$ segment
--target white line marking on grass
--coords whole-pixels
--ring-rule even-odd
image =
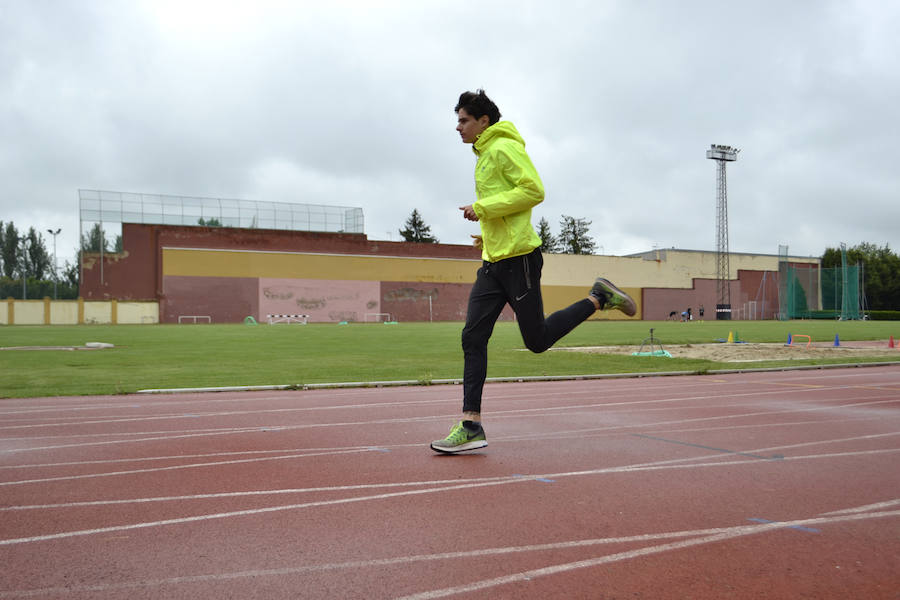
[[[554,543],[488,548],[484,549],[355,561],[212,574],[190,575],[159,579],[94,585],[74,586],[0,592],[0,598],[18,598],[91,592],[103,592],[130,589],[145,589],[184,584],[233,581],[239,579],[270,577],[339,570],[353,571],[422,562],[501,556],[519,553],[551,551],[614,544],[644,542],[691,537],[690,544],[665,544],[594,558],[589,562],[602,561],[592,564],[581,561],[525,572],[530,573],[541,571],[544,575],[549,568],[556,572],[620,561],[635,557],[748,535],[813,524],[824,525],[843,522],[884,518],[900,515],[900,511],[811,518],[757,525],[748,525],[617,537],[567,541]],[[457,588],[446,588],[406,597],[425,600],[454,594]],[[487,582],[497,582],[486,587],[493,587],[507,581],[509,577],[528,578],[527,574],[519,574],[477,582],[463,587],[478,585],[483,590]],[[855,513],[867,507],[846,510]]]

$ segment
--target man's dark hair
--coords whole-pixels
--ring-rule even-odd
[[[456,113],[462,108],[471,116],[477,120],[486,114],[489,118],[489,122],[491,126],[501,119],[501,114],[495,103],[488,98],[483,89],[480,89],[475,92],[467,91],[462,93],[455,108]]]

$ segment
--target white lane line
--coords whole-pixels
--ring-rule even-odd
[[[46,463],[39,463],[19,465],[0,465],[0,469],[25,469],[56,468],[66,466],[100,465],[141,462],[146,462],[203,458],[212,458],[232,456],[246,456],[272,454],[281,454],[311,452],[330,452],[346,450],[362,450],[376,448],[373,446],[347,446],[339,447],[292,448],[265,450],[249,450],[226,452],[157,456],[93,460]]]
[[[336,505],[458,490],[467,490],[475,488],[535,481],[535,480],[556,479],[615,473],[625,473],[657,470],[710,468],[739,465],[758,465],[762,462],[758,459],[746,459],[721,462],[690,464],[672,464],[668,461],[589,470],[534,475],[512,476],[490,479],[483,479],[468,483],[423,489],[356,497],[344,498],[209,514],[116,526],[0,540],[0,546],[61,539],[105,533],[221,519],[316,507]],[[893,449],[825,454],[791,457],[784,459],[793,461],[821,459],[838,457],[870,455],[900,452],[899,448]]]
[[[214,583],[240,579],[290,575],[337,570],[357,570],[409,564],[428,561],[439,561],[509,555],[519,553],[560,550],[614,544],[645,542],[689,537],[696,538],[691,545],[720,541],[725,536],[735,537],[812,524],[824,525],[848,521],[875,519],[900,515],[900,511],[856,514],[845,516],[823,517],[756,525],[749,525],[583,540],[575,540],[553,543],[516,546],[366,560],[226,573],[181,576],[161,579],[93,585],[20,590],[0,591],[0,598],[18,598],[143,588],[155,588],[184,584],[210,582]],[[607,563],[616,562],[643,555],[677,549],[689,546],[674,544],[663,544],[629,552],[624,552],[591,559]],[[568,570],[590,566],[581,561],[565,565],[557,565],[549,569],[571,566]],[[451,588],[423,593],[452,595]],[[866,507],[846,510],[855,512]],[[484,581],[469,585],[484,585]],[[507,578],[496,578],[488,581],[496,581]],[[427,598],[440,596],[424,596],[422,600]]]
[[[497,476],[491,477],[401,482],[389,483],[361,484],[307,488],[303,488],[243,491],[174,496],[151,497],[115,500],[103,500],[35,505],[20,505],[0,507],[0,511],[39,510],[47,509],[130,504],[138,504],[158,502],[200,500],[208,499],[262,496],[268,496],[346,491],[416,487],[497,481],[508,481],[519,480],[521,476]]]
[[[601,427],[568,430],[562,431],[554,431],[543,434],[511,435],[503,437],[503,441],[554,439],[571,437],[572,434],[602,433],[622,431],[630,429],[643,428],[648,428],[726,420],[740,419],[749,417],[768,416],[814,412],[829,412],[833,409],[855,407],[867,404],[874,404],[893,403],[898,401],[892,398],[891,400],[843,405],[824,409],[820,407],[790,409],[786,410],[768,410],[748,413],[717,415],[718,416],[689,418],[648,423],[620,424]],[[499,411],[491,414],[491,419],[514,419],[516,415],[502,414],[508,411]],[[879,419],[884,420],[888,415],[881,415]]]
[[[863,402],[855,402],[856,398],[850,401],[855,403],[832,406],[818,406],[776,411],[771,410],[735,415],[723,415],[711,417],[665,421],[649,424],[624,425],[593,429],[599,431],[630,427],[659,426],[756,416],[810,412],[827,412],[842,408],[855,408],[868,405],[899,402],[894,398]],[[407,422],[430,421],[446,417],[442,416],[419,417],[404,419],[384,419],[371,421],[330,423],[284,426],[269,426],[270,429],[299,429],[303,428],[353,426]],[[177,437],[193,437],[189,434],[184,436],[150,438],[83,443],[8,449],[1,452],[21,452],[47,450],[105,444],[130,443],[163,439],[177,439]],[[601,408],[621,403],[579,405],[567,407],[553,407],[499,411],[493,414],[493,418],[509,418],[526,413],[560,411],[589,408]],[[229,430],[219,433],[200,434],[203,435],[219,435],[242,431],[252,431],[267,428],[267,425],[256,428],[244,428]],[[22,441],[30,438],[8,438],[4,441]],[[78,433],[61,437],[68,438],[79,437]],[[559,435],[558,431],[544,436],[553,437]],[[530,436],[526,439],[535,439],[541,436]],[[870,400],[866,397],[861,399]],[[683,400],[679,399],[672,402]]]
[[[695,539],[678,541],[574,562],[559,564],[457,586],[408,595],[396,600],[433,600],[449,596],[482,590],[512,583],[520,582],[580,569],[598,566],[669,551],[678,550],[766,532],[786,526],[792,527],[829,524],[836,522],[900,516],[900,511],[879,513],[866,513],[841,517],[821,517],[777,523],[765,524],[760,526],[752,525],[734,527],[731,531],[700,537]]]
[[[858,507],[839,510],[822,514],[826,516],[848,514],[863,512],[867,512],[891,507],[900,505],[900,499],[895,499],[893,500],[880,502]]]
[[[36,505],[16,505],[0,507],[0,511],[31,510],[124,504],[135,504],[168,501],[181,501],[236,497],[330,492],[337,491],[402,487],[415,487],[461,483],[497,482],[518,480],[522,475],[478,478],[347,485],[310,488],[296,488],[172,496],[111,500],[104,500]],[[631,472],[672,469],[685,469],[758,463],[759,459],[741,459],[724,462],[715,462],[692,464],[679,464],[700,460],[717,460],[719,455],[705,455],[697,457],[689,457],[584,471],[549,474],[523,475],[533,480]],[[900,448],[884,449],[788,457],[780,460],[786,461],[883,454],[900,452]],[[362,447],[344,452],[324,452],[320,454],[301,454],[296,457],[351,453],[380,450],[373,447]],[[159,469],[148,469],[108,474],[115,475],[166,470],[180,467],[168,467]],[[252,462],[254,458],[241,461],[214,463],[200,463],[189,467],[228,464],[235,462]],[[9,483],[29,483],[67,479],[67,476],[51,479]],[[107,474],[88,475],[71,476],[75,479],[102,476]],[[742,454],[763,452],[768,449],[748,450]],[[296,456],[272,457],[264,460],[291,458]]]
[[[375,446],[356,449],[339,451],[309,452],[270,457],[261,457],[200,463],[192,463],[180,465],[129,470],[42,478],[38,479],[21,480],[0,482],[0,486],[11,486],[61,481],[89,479],[93,478],[128,475],[198,468],[261,462],[336,455],[378,451]]]
[[[733,454],[760,454],[771,451],[812,446],[835,444],[875,439],[900,435],[900,432],[889,432],[891,433],[873,434],[844,438],[828,439],[799,443],[744,450],[736,450],[718,455],[718,457],[724,457]],[[680,458],[674,460],[679,462],[683,461],[706,460],[718,458],[716,455],[700,455],[700,456]],[[891,452],[894,449],[886,449]]]
[[[275,457],[262,457],[225,461],[221,461],[161,467],[75,475],[0,482],[0,486],[10,486],[58,481],[74,480],[145,473],[212,466],[218,466],[267,461],[361,452],[372,451],[375,446],[368,446],[341,450],[326,450],[317,453],[303,452]],[[900,435],[900,432],[894,432],[837,439],[823,440],[740,451],[745,454],[752,453],[756,454],[767,451],[833,443],[840,443],[865,440]],[[672,460],[676,462],[687,462],[691,461],[715,459],[717,455],[702,455],[694,457],[686,457]],[[507,441],[518,438],[504,438],[500,441]],[[388,448],[394,446],[384,446],[378,448]]]
[[[251,450],[228,452],[183,455],[153,456],[129,458],[24,464],[18,465],[0,465],[0,470],[9,469],[15,470],[22,469],[56,468],[64,466],[76,466],[155,461],[245,455],[285,453],[296,453],[304,451],[328,451],[367,448],[368,446],[345,447],[295,448],[270,450]],[[803,425],[820,424],[832,424],[837,421],[833,420],[819,420],[720,426],[720,427],[654,430],[643,432],[648,434],[659,433],[680,433],[703,432],[752,428],[757,429]],[[131,435],[144,435],[166,433],[187,433],[183,430],[167,432],[145,432],[130,434],[91,434],[96,436]],[[842,424],[852,421],[860,421],[881,420],[881,417],[860,417],[849,419],[840,419]],[[419,446],[420,444],[381,446],[385,448],[397,448]],[[198,430],[203,432],[221,430]],[[609,432],[610,435],[616,435],[616,432]],[[495,438],[501,441],[505,438]],[[257,430],[254,428],[247,431]]]
[[[530,477],[519,477],[495,481],[446,486],[421,490],[411,490],[407,491],[323,501],[319,501],[218,513],[107,527],[11,539],[0,540],[0,546],[4,546],[84,536],[114,532],[157,527],[166,525],[181,524],[244,516],[253,516],[261,514],[321,506],[328,506],[392,498],[404,496],[427,494],[462,489],[528,482],[534,479]]]
[[[310,411],[376,408],[394,406],[407,406],[411,404],[430,404],[444,402],[443,398],[409,402],[397,402],[369,403],[353,405],[322,405],[311,407],[299,407],[209,412],[204,412],[184,414],[183,412],[149,416],[96,419],[74,422],[0,426],[0,430],[15,430],[52,427],[66,427],[78,425],[90,425],[158,420],[238,416]],[[619,402],[604,402],[553,408],[553,410],[572,410],[582,408],[607,408],[615,406],[632,406],[638,404],[652,404],[715,399],[721,398],[721,394],[703,394],[694,396],[659,398],[640,400],[626,400]],[[785,390],[760,391],[757,390],[735,394],[728,394],[728,398],[753,397],[771,395],[785,396]],[[822,387],[793,389],[789,391],[790,395],[845,389],[849,386],[840,386]],[[505,398],[513,398],[519,401],[526,396],[546,397],[546,393],[491,397],[493,402]],[[541,408],[522,409],[522,412],[545,410]],[[573,396],[580,393],[567,394]]]

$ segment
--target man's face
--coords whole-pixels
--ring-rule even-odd
[[[457,113],[458,117],[458,123],[456,130],[459,132],[463,142],[469,144],[474,143],[479,135],[489,126],[489,118],[486,114],[477,119],[468,114],[465,109],[461,108]]]

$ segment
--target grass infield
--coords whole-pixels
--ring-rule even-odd
[[[0,397],[32,397],[131,393],[142,389],[311,384],[349,382],[413,381],[427,384],[436,380],[462,378],[461,322],[442,323],[265,325],[0,326],[0,347],[82,347],[89,342],[106,342],[115,347],[101,350],[0,350]],[[666,345],[712,343],[734,332],[740,340],[755,343],[785,343],[789,334],[809,335],[816,342],[867,340],[888,340],[892,335],[900,341],[900,322],[826,321],[725,321],[663,322],[587,321],[559,342],[557,346],[639,345],[654,327],[654,337]],[[786,363],[724,363],[706,360],[563,352],[536,354],[525,351],[515,322],[498,322],[490,343],[488,377],[554,376],[685,371],[699,373],[719,369],[775,367]],[[895,358],[790,360],[790,366],[900,360],[900,350]]]

